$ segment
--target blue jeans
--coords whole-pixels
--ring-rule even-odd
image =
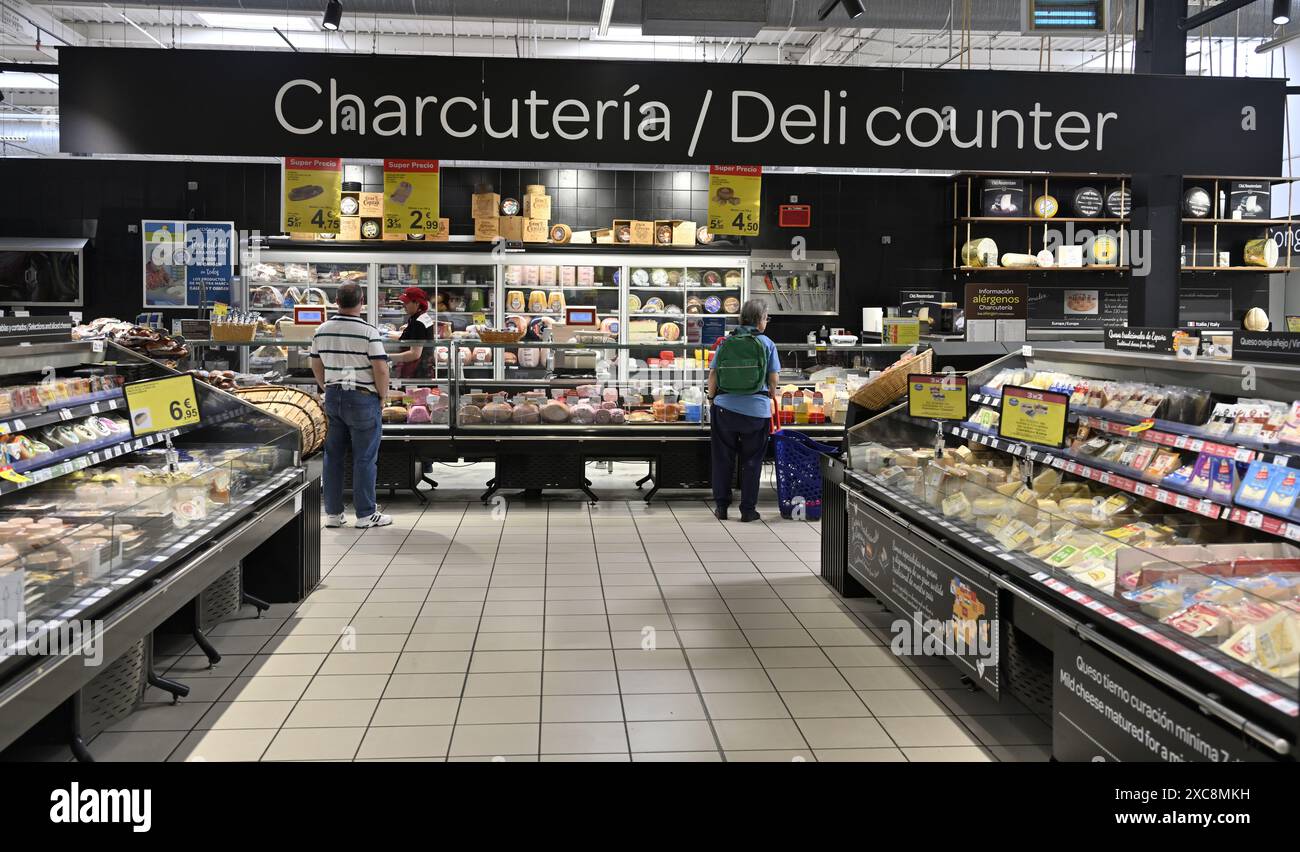
[[[357,519],[367,518],[376,512],[376,489],[377,458],[381,435],[381,406],[379,397],[374,394],[332,386],[325,392],[325,411],[329,422],[324,454],[323,498],[327,514],[343,514],[343,488],[345,456],[350,443],[353,456],[353,500]]]

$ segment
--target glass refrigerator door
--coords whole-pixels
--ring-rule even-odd
[[[339,260],[325,252],[312,254],[309,250],[284,252],[264,250],[260,261],[251,265],[246,273],[248,293],[246,308],[260,313],[268,322],[273,323],[284,317],[292,318],[294,305],[326,305],[332,310],[336,308],[338,287],[351,281],[367,288],[371,266],[368,261]]]

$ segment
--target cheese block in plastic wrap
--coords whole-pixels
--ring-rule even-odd
[[[512,423],[527,425],[536,424],[540,422],[540,410],[537,404],[525,401],[514,406],[511,417]]]
[[[534,314],[547,312],[549,308],[549,302],[546,292],[541,290],[534,290],[530,292],[528,299],[528,311]]]
[[[1039,265],[1038,258],[1034,255],[1015,253],[1004,253],[1001,257],[1001,266],[1008,268],[1037,268]]]
[[[557,400],[550,400],[543,405],[540,410],[540,417],[543,422],[550,423],[563,423],[568,421],[570,413],[567,405],[561,401]]]
[[[462,425],[470,425],[481,424],[483,421],[483,411],[478,405],[468,404],[461,407],[458,412],[458,423]]]
[[[510,422],[513,410],[512,406],[508,403],[494,401],[483,407],[482,411],[484,420],[489,423],[505,423]]]

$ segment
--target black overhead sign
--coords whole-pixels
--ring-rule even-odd
[[[1166,174],[1272,174],[1282,161],[1284,80],[1231,78],[679,63],[62,47],[60,52],[60,147],[70,153],[384,157],[588,162],[1143,172]],[[1185,132],[1189,115],[1195,117],[1195,133]]]

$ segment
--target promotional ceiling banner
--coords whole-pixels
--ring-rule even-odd
[[[60,52],[60,149],[72,153],[276,156],[412,157],[435,149],[443,159],[797,166],[1082,171],[1171,174],[1273,174],[1282,162],[1284,79],[749,65],[702,63],[519,59],[276,52],[62,47]],[[1195,115],[1196,133],[1177,132]],[[158,121],[158,103],[167,104],[167,121]]]

